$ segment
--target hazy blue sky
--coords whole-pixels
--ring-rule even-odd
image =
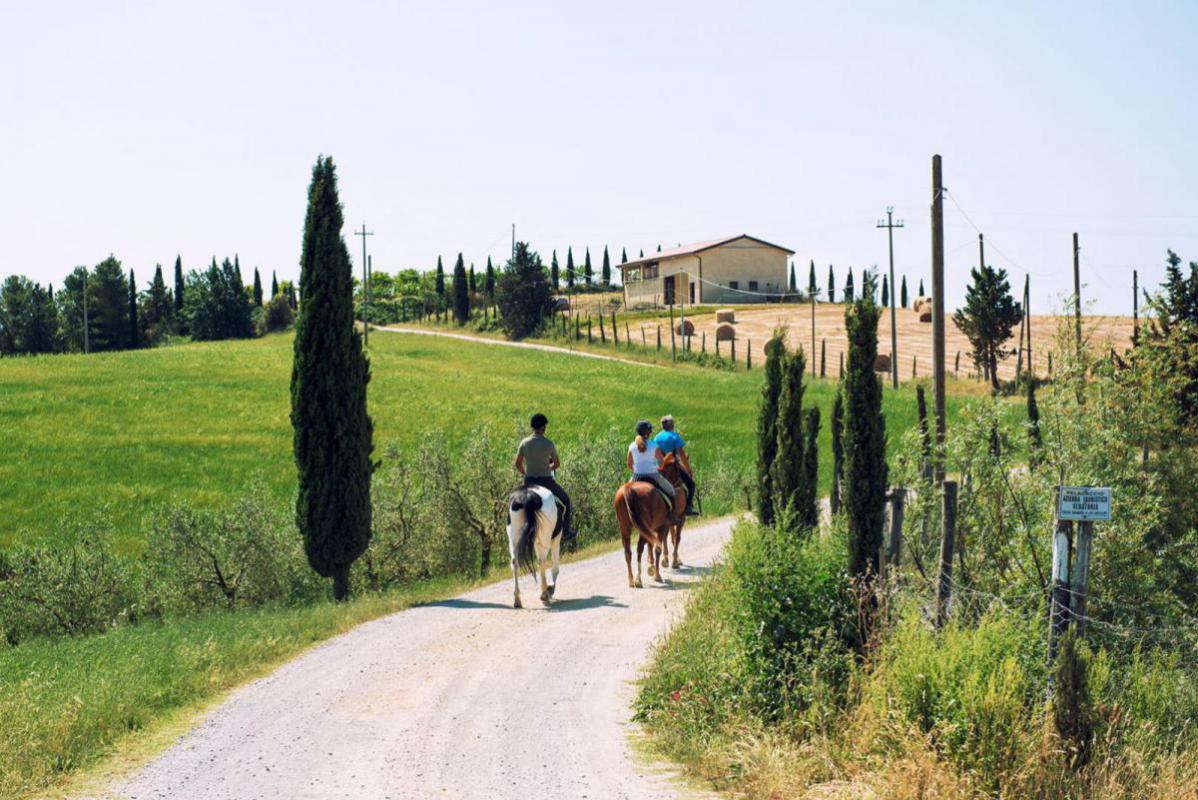
[[[886,234],[873,226],[889,204],[908,226],[896,234],[896,267],[915,283],[930,269],[930,157],[942,154],[949,193],[988,236],[990,262],[1008,268],[1016,285],[1031,271],[1035,311],[1071,289],[1071,231],[1080,232],[1084,281],[1099,310],[1129,311],[1131,265],[1153,286],[1161,279],[1166,246],[1198,261],[1198,60],[1194,56],[1198,3],[587,3],[374,3],[358,2],[4,3],[0,11],[1,274],[19,272],[57,284],[75,264],[94,264],[111,251],[144,280],[181,252],[186,268],[238,252],[244,268],[295,276],[310,167],[319,152],[335,156],[348,228],[368,222],[375,270],[430,266],[461,251],[476,264],[507,255],[511,224],[545,256],[590,247],[597,266],[604,243],[618,253],[745,232],[794,248],[802,282],[812,258],[822,286],[830,262],[842,270],[886,263]],[[977,258],[976,233],[950,199],[946,205],[949,298],[956,303]],[[345,231],[356,262],[361,245]]]

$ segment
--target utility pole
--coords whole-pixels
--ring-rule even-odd
[[[1138,285],[1138,271],[1133,268],[1133,335],[1132,339],[1133,347],[1138,341],[1138,333],[1139,329],[1138,316],[1138,298],[1139,294]]]
[[[365,223],[363,223],[361,231],[356,231],[354,235],[362,236],[362,241],[363,255],[362,260],[363,282],[363,288],[362,292],[364,308],[364,318],[366,309],[366,295],[368,283],[368,277],[369,267],[367,253],[367,241],[366,237],[375,234],[367,231]],[[367,328],[366,320],[364,319],[364,328]]]
[[[1019,343],[1017,353],[1016,376],[1016,384],[1020,380],[1023,364],[1025,331],[1029,322],[1026,305],[1028,290],[1028,282],[1031,276],[1025,275],[1025,285],[1022,299],[1023,303],[1022,309],[1023,313],[1021,318],[1020,325]],[[1030,355],[1029,357],[1029,373],[1030,371]]]
[[[90,353],[89,342],[89,325],[88,300],[87,273],[85,268],[83,276],[83,338],[85,354]]]
[[[943,201],[942,165],[940,156],[934,154],[932,164],[933,193],[931,210],[932,232],[932,258],[934,406],[936,418],[936,434],[937,456],[935,460],[935,479],[939,483],[944,481],[944,467],[941,455],[946,433],[945,376],[944,262]]]
[[[816,301],[815,294],[814,290],[811,294],[811,347],[812,377],[814,378],[816,374],[816,360],[815,353],[816,331]]]
[[[984,239],[983,234],[979,232],[978,236],[979,250],[979,270],[984,272],[985,268],[984,245]],[[984,376],[988,379],[996,381],[996,377],[989,375],[989,360],[987,357],[983,368]]]
[[[372,261],[372,255],[367,256],[367,273],[363,296],[364,308],[364,346],[368,347],[369,321],[369,305],[371,297]]]
[[[1075,231],[1073,234],[1073,262],[1074,296],[1076,335],[1078,353],[1080,353],[1082,344],[1082,331],[1080,293],[1079,252],[1078,235]]]
[[[511,258],[514,263],[516,253],[515,246],[516,241],[515,236],[515,225],[516,224],[512,223],[511,228]]]
[[[898,389],[898,361],[896,315],[896,306],[897,288],[895,282],[893,247],[893,229],[905,227],[901,219],[896,224],[893,220],[893,206],[887,206],[887,222],[878,221],[876,228],[887,228],[889,249],[889,280],[891,335],[891,359],[892,387]]]

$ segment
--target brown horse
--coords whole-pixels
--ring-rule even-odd
[[[675,567],[681,566],[677,553],[682,526],[671,523],[668,506],[656,488],[651,483],[630,481],[622,485],[616,492],[614,506],[620,527],[630,587],[639,588],[643,586],[641,575],[642,554],[647,544],[650,548],[649,574],[656,582],[663,582],[660,557],[664,553],[668,562],[669,539],[673,537]],[[674,485],[676,493],[675,506],[680,511],[685,508],[687,493],[678,480],[678,467],[674,462],[674,455],[670,454],[664,461],[662,472]],[[631,537],[634,530],[638,533],[637,552],[637,573],[634,579],[631,567]]]

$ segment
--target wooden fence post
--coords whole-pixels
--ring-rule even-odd
[[[886,561],[888,568],[896,573],[900,565],[902,540],[902,528],[904,513],[905,489],[901,487],[895,487],[890,494],[891,506],[891,512],[890,527]]]
[[[732,366],[735,367],[737,359],[736,352],[736,341],[735,337],[729,341],[731,341],[731,354]]]
[[[647,349],[647,340],[644,327],[642,324],[641,328],[642,338],[642,346]]]
[[[957,485],[955,481],[943,481],[941,532],[940,563],[936,628],[941,628],[948,620],[950,611],[952,592],[952,567],[955,539],[955,528],[957,505]]]
[[[718,337],[715,340],[715,353],[717,357],[721,355],[720,340]]]
[[[750,372],[752,368],[751,353],[751,339],[746,339],[746,369]]]
[[[599,323],[601,338],[601,343],[606,345],[606,337],[604,320],[604,316],[601,314],[599,314]]]
[[[626,338],[626,343],[631,349],[631,338],[629,330],[629,325],[627,321],[625,322]]]
[[[821,342],[819,376],[822,379],[826,378],[826,338],[822,338]]]
[[[1084,636],[1085,629],[1090,559],[1094,523],[1090,521],[1082,521],[1077,524],[1077,534],[1073,568],[1071,578],[1071,589],[1074,623],[1078,636]]]
[[[701,333],[701,352],[706,356],[706,336],[705,331]]]
[[[588,344],[593,343],[592,320],[588,314],[587,323],[587,338]]]
[[[1051,602],[1049,620],[1049,665],[1055,662],[1058,640],[1068,627],[1070,612],[1070,591],[1069,570],[1070,558],[1073,542],[1073,521],[1059,519],[1059,507],[1060,487],[1055,487],[1053,495],[1053,515],[1056,522],[1053,537],[1052,557]]]
[[[917,376],[917,355],[913,355],[912,374],[913,381]]]
[[[957,351],[956,354],[953,375],[955,379],[958,376],[960,367],[960,351]]]
[[[613,346],[617,349],[619,345],[618,334],[618,326],[616,318],[616,313],[613,309],[611,313],[611,322],[613,333]]]
[[[677,357],[677,345],[676,341],[674,323],[673,307],[671,304],[670,309],[670,335],[671,341],[672,361],[676,363]]]
[[[659,353],[662,348],[662,339],[660,327],[660,323],[657,326],[657,337],[656,348]]]

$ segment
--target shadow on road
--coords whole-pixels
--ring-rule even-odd
[[[616,601],[613,597],[605,595],[596,595],[585,598],[563,598],[555,599],[552,604],[552,611],[574,611],[605,607],[620,608],[627,608],[626,604]],[[460,609],[512,609],[511,603],[500,603],[457,598],[423,604],[427,607],[436,607]],[[525,592],[525,602],[532,607],[536,607],[540,605],[535,592],[530,595]],[[528,603],[530,598],[534,603]]]

